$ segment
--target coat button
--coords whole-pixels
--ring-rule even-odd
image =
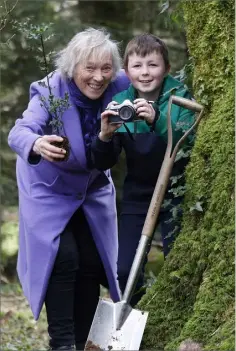
[[[80,200],[84,199],[83,198],[83,193],[78,193],[77,195],[77,199]]]

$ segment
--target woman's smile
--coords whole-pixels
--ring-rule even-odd
[[[84,95],[93,100],[100,98],[108,86],[112,78],[113,73],[112,58],[110,54],[106,54],[103,58],[102,62],[96,62],[90,59],[84,65],[80,64],[77,65],[74,76],[74,80],[77,86]]]
[[[88,85],[91,89],[95,90],[99,90],[103,87],[103,83],[101,86],[101,84],[99,85],[91,83],[88,83]]]

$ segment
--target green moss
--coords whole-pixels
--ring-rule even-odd
[[[234,333],[235,329],[234,324],[234,303],[233,305],[229,307],[226,311],[224,320],[218,328],[211,335],[206,347],[205,348],[206,351],[226,351],[233,350],[231,345],[234,345],[234,340],[235,336]]]
[[[189,50],[194,62],[194,90],[196,99],[206,106],[204,119],[199,126],[198,135],[187,171],[187,191],[185,199],[184,212],[182,231],[176,241],[173,249],[167,259],[156,283],[148,291],[140,303],[139,307],[150,312],[146,330],[144,335],[143,348],[149,348],[171,350],[176,350],[182,340],[190,338],[203,344],[204,349],[208,351],[219,350],[230,351],[234,349],[234,320],[232,310],[232,306],[234,299],[234,235],[235,230],[234,217],[234,39],[234,2],[230,0],[216,1],[182,1],[182,7],[184,11],[187,34],[187,39]],[[190,208],[197,202],[200,197],[202,202],[203,212],[190,212]]]

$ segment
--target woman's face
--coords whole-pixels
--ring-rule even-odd
[[[78,64],[75,69],[74,75],[73,77],[76,84],[82,93],[89,98],[93,100],[100,98],[106,89],[112,78],[113,74],[112,58],[110,54],[103,55],[103,60],[99,62],[96,62],[96,58],[94,57],[89,58],[85,64]]]

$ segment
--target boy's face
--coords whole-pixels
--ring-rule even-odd
[[[170,67],[166,67],[164,60],[161,54],[156,52],[154,52],[142,57],[135,53],[129,56],[128,62],[128,66],[126,70],[126,73],[134,87],[138,90],[139,96],[144,98],[148,100],[157,100],[161,86],[164,78],[169,71]]]

